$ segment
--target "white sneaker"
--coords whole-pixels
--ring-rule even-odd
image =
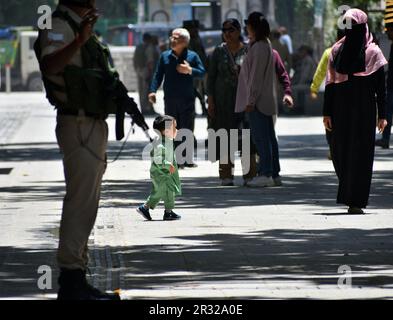
[[[255,178],[252,181],[247,184],[250,187],[271,187],[275,186],[275,184],[272,178],[273,177],[259,176]]]
[[[234,184],[233,179],[232,179],[226,178],[228,179],[222,179],[221,182],[221,186],[234,186]]]

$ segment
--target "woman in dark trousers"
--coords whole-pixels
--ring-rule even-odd
[[[385,85],[384,66],[387,62],[379,47],[373,42],[373,38],[369,31],[367,23],[368,17],[364,12],[358,9],[349,9],[344,16],[348,24],[352,21],[352,27],[345,29],[346,36],[334,45],[329,59],[324,106],[324,124],[326,129],[331,132],[331,148],[333,164],[339,180],[337,203],[349,206],[348,213],[361,215],[368,202],[373,169],[376,120],[378,116],[378,128],[381,133],[386,126],[385,113]]]
[[[240,69],[247,52],[247,47],[243,42],[241,36],[241,26],[238,20],[234,19],[229,19],[224,21],[222,30],[223,34],[224,42],[215,49],[210,59],[208,77],[208,102],[209,106],[208,110],[210,118],[209,127],[217,131],[222,129],[226,131],[228,135],[228,142],[227,146],[228,152],[227,157],[221,158],[221,150],[217,150],[217,158],[220,162],[219,167],[219,174],[222,186],[232,186],[234,177],[234,156],[230,151],[230,130],[239,128],[243,120],[244,114],[235,113],[236,93]],[[243,163],[243,178],[245,182],[252,180],[256,173],[256,152],[252,150],[250,155],[250,163],[249,170],[244,169],[247,167]]]

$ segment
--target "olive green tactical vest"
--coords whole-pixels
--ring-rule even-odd
[[[65,82],[65,88],[54,83],[44,76],[43,79],[49,102],[57,108],[61,109],[76,110],[82,109],[86,112],[99,115],[116,114],[116,105],[114,101],[114,90],[118,82],[118,73],[110,66],[109,59],[109,48],[102,44],[95,35],[92,35],[88,41],[81,48],[82,63],[83,67],[79,67],[74,65],[68,65],[61,74]],[[69,16],[67,12],[56,10],[51,17],[65,20],[73,30],[75,34],[79,32],[79,25]],[[68,98],[66,103],[59,101],[52,91],[64,92]],[[39,37],[34,46],[38,60],[40,56]]]

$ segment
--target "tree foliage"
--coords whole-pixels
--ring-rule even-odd
[[[109,19],[136,19],[137,15],[138,15],[137,10],[137,0],[96,0],[97,6],[100,12],[104,18]]]
[[[341,5],[347,5],[351,7],[355,7],[363,10],[368,11],[368,10],[371,6],[375,4],[380,3],[380,0],[333,0],[333,3],[338,7]]]
[[[344,5],[344,4],[354,8],[358,8],[364,10],[369,16],[368,23],[372,31],[377,32],[381,30],[383,30],[383,23],[384,13],[382,12],[371,12],[374,10],[371,10],[375,5],[380,3],[380,0],[333,0],[333,4],[338,8],[340,5]]]
[[[287,27],[293,39],[295,47],[305,44],[312,45],[312,33],[314,22],[314,0],[276,0],[276,16],[277,22],[281,25]]]

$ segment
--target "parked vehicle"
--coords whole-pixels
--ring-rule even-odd
[[[0,54],[1,79],[2,89],[5,85],[5,65],[11,66],[11,86],[13,90],[42,91],[43,87],[38,63],[36,59],[33,47],[35,41],[38,36],[38,32],[33,30],[31,27],[20,27],[16,28],[11,28],[3,29],[0,33]]]
[[[121,25],[108,28],[106,42],[113,46],[137,46],[142,43],[143,35],[145,33],[149,33],[154,36],[158,37],[160,45],[167,48],[169,43],[168,39],[172,30],[179,26],[173,24],[159,23],[147,23],[138,25],[137,24]],[[210,30],[206,31],[200,31],[200,35],[207,52],[210,53],[214,50],[214,47],[222,42],[222,34],[221,30]]]
[[[110,27],[108,28],[106,40],[108,44],[115,46],[137,46],[143,42],[143,33],[149,33],[154,36],[158,37],[160,43],[165,42],[168,38],[172,30],[177,27],[176,25],[164,23],[152,23],[122,25]]]

